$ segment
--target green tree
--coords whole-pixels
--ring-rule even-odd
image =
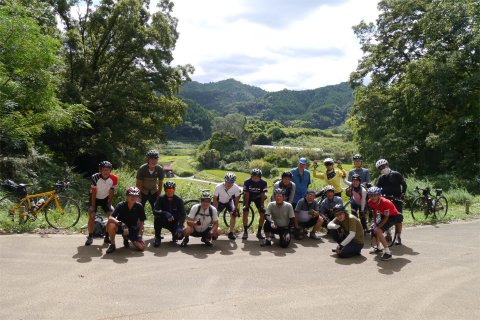
[[[113,159],[118,163],[139,160],[134,156],[141,156],[149,145],[165,139],[164,129],[181,123],[187,106],[175,96],[183,82],[187,81],[194,68],[189,65],[183,66],[170,66],[173,59],[172,53],[178,38],[177,19],[172,16],[173,3],[168,0],[163,0],[158,3],[158,12],[150,14],[148,8],[150,0],[103,0],[95,7],[92,0],[72,2],[82,2],[86,8],[85,13],[75,17],[71,15],[68,5],[57,9],[65,27],[65,42],[67,66],[66,76],[67,80],[64,84],[61,98],[65,101],[85,104],[92,114],[91,129],[77,128],[73,130],[52,132],[44,138],[51,143],[70,158],[91,154],[99,157]],[[65,143],[58,143],[58,137],[64,137]]]
[[[362,22],[353,28],[361,43],[364,54],[355,72],[351,73],[350,82],[356,88],[354,105],[349,122],[361,152],[371,159],[388,158],[403,172],[415,171],[420,174],[443,173],[453,173],[466,177],[478,174],[480,162],[480,113],[480,9],[478,1],[470,0],[461,1],[449,0],[440,1],[424,0],[390,0],[379,2],[380,15],[376,24]],[[368,85],[362,85],[367,77],[371,78]]]
[[[29,1],[27,7],[22,4],[26,1],[8,0],[0,1],[0,155],[4,156],[23,155],[29,154],[37,138],[48,128],[62,129],[68,127],[85,125],[85,110],[82,105],[61,103],[57,97],[57,88],[62,79],[60,71],[62,66],[60,41],[54,37],[55,33],[52,28],[48,17],[54,20],[53,15],[45,15],[46,19],[42,19],[41,11],[46,8],[40,1]]]

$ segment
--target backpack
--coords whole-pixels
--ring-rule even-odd
[[[213,212],[211,204],[209,207],[209,215],[212,219],[213,217]],[[198,206],[197,213],[196,211],[195,218],[198,214],[199,216],[200,209],[201,211],[201,206]]]
[[[104,222],[102,217],[98,215],[96,215],[94,221],[93,237],[103,237],[106,233],[106,223]]]

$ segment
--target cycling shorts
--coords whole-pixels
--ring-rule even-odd
[[[387,230],[393,226],[397,223],[399,223],[403,222],[403,216],[402,214],[398,214],[394,216],[389,216],[389,217],[387,221],[383,226],[381,229],[384,231]]]
[[[90,212],[92,211],[97,212],[97,208],[100,207],[102,208],[105,213],[109,213],[108,212],[112,213],[114,210],[113,206],[108,206],[108,198],[104,198],[106,199],[96,199],[95,203],[95,207],[92,206],[92,204],[90,204]]]
[[[246,209],[250,206],[252,202],[256,204],[255,205],[259,213],[264,214],[266,211],[262,202],[261,204],[261,197],[257,197],[256,199],[250,200],[249,199],[249,203],[244,203],[244,207],[243,210],[244,212],[248,210]]]
[[[129,227],[129,233],[128,237],[132,242],[137,241],[139,241],[139,233],[140,229],[139,226],[135,226],[133,227]],[[123,228],[119,226],[117,226],[117,229],[116,234],[122,234],[123,236]]]

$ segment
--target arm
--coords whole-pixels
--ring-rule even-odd
[[[316,178],[321,179],[325,179],[325,174],[320,172],[321,173],[317,173],[315,167],[313,171],[313,176]]]
[[[215,194],[214,192],[213,201],[213,206],[218,209],[218,202],[219,204],[218,198],[218,194]]]
[[[367,198],[366,200],[367,196],[367,190],[366,192],[365,188],[361,187],[361,204],[360,209],[363,213],[365,210],[365,209]]]
[[[291,184],[292,184],[291,192],[289,196],[289,199],[287,201],[291,203],[292,203],[295,195],[296,189],[296,187],[295,183],[292,182]]]
[[[93,210],[96,206],[96,192],[97,194],[96,188],[92,188],[91,191],[91,206]]]
[[[345,176],[343,176],[343,181],[346,185],[351,186],[352,182],[347,180]]]
[[[234,208],[237,212],[238,211],[238,207],[240,196],[239,194],[236,198],[235,196],[234,203]]]
[[[140,189],[141,189],[142,185],[142,180],[141,180],[137,178],[136,181],[136,187]]]
[[[112,202],[114,193],[114,189],[112,187],[109,191],[108,200],[108,206],[110,207],[112,206]]]
[[[159,182],[158,190],[156,194],[157,197],[161,195],[163,186],[163,179],[164,178],[160,179],[159,180],[158,184]]]
[[[335,223],[336,221],[336,219],[335,219],[331,221],[330,221],[327,226],[328,229],[332,229],[331,230],[340,228],[340,225],[339,225]]]

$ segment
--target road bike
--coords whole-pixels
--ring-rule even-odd
[[[10,180],[5,180],[2,186],[7,192],[7,195],[0,200],[0,222],[7,222],[23,224],[31,220],[36,220],[43,211],[46,220],[49,225],[56,229],[67,229],[76,225],[80,216],[80,208],[77,201],[61,194],[67,189],[70,183],[65,180],[57,182],[53,187],[52,185],[53,190],[34,194],[28,194],[27,188],[28,184],[18,184]]]
[[[429,187],[423,188],[416,186],[415,191],[420,195],[413,200],[411,207],[411,214],[413,219],[416,220],[420,219],[422,216],[426,219],[431,214],[435,219],[439,220],[443,219],[446,215],[448,211],[448,202],[446,198],[442,195],[442,189],[435,189],[435,196],[431,195],[431,190]]]
[[[230,222],[231,214],[227,209],[225,206],[219,213],[218,211],[219,220],[221,216],[222,218],[223,216],[223,221],[226,227],[229,227]],[[190,199],[192,200],[188,200],[184,201],[185,212],[187,216],[194,205],[200,203],[200,199]],[[255,214],[254,210],[251,205],[249,208],[248,215],[248,222],[247,226],[250,227],[253,223],[255,219]],[[243,201],[241,199],[239,202],[239,209],[240,211],[237,213],[240,218],[240,220],[243,215],[242,208]],[[212,204],[213,206],[213,201]]]

